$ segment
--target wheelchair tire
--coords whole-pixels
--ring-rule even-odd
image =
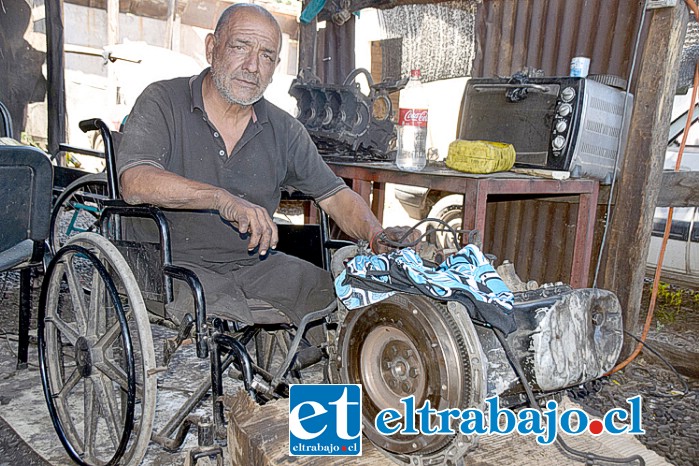
[[[155,413],[156,391],[155,357],[148,315],[137,283],[128,265],[116,248],[106,239],[94,233],[82,233],[73,237],[59,250],[47,269],[41,295],[38,318],[39,360],[43,390],[55,430],[69,455],[77,464],[139,464],[149,444]]]
[[[363,433],[378,447],[401,463],[410,464],[454,464],[476,445],[476,438],[463,435],[458,431],[458,422],[451,427],[456,431],[454,435],[404,435],[399,433],[386,437],[376,430],[374,420],[381,410],[391,408],[404,412],[402,398],[414,395],[416,410],[428,400],[434,410],[450,409],[481,408],[486,392],[486,359],[474,327],[464,308],[456,303],[445,304],[422,296],[397,294],[385,300],[367,307],[348,311],[340,332],[337,358],[333,361],[335,381],[347,384],[363,384]]]
[[[54,254],[71,237],[81,232],[94,232],[99,233],[99,220],[104,201],[108,199],[108,191],[106,173],[96,173],[83,176],[76,180],[67,187],[57,199],[52,209],[50,221],[49,242]]]

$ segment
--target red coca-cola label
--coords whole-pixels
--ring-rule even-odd
[[[405,109],[401,108],[399,112],[399,126],[415,126],[426,127],[428,120],[428,109]]]

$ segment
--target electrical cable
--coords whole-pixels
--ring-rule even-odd
[[[505,336],[501,331],[495,328],[491,327],[500,343],[511,366],[517,375],[525,391],[530,407],[542,413],[542,410],[535,397],[532,389],[519,362],[513,355]],[[640,466],[645,466],[645,460],[639,455],[634,455],[624,458],[616,458],[600,455],[590,452],[584,452],[570,447],[559,434],[556,438],[557,444],[562,450],[571,455],[583,459],[588,464],[595,460],[602,462],[618,464],[631,464],[637,461]]]
[[[1,326],[0,329],[0,338],[4,338],[6,347],[14,359],[18,358],[17,354],[14,350],[10,341],[18,341],[16,334],[5,331]],[[29,367],[37,367],[39,366],[31,362],[27,362]]]
[[[690,390],[686,381],[670,362],[645,341],[641,340],[640,338],[625,330],[624,333],[634,339],[656,356],[671,370],[682,383],[684,388],[682,393],[674,394],[667,394],[656,392],[645,394],[659,397],[669,398],[674,397],[682,397],[687,395]]]
[[[621,153],[621,147],[624,142],[620,136],[617,146],[617,152],[613,169],[610,190],[605,213],[606,218],[596,265],[592,288],[597,288],[597,284],[603,255],[605,249],[608,233],[612,218],[612,202],[616,183],[619,160]],[[645,0],[635,40],[633,52],[625,93],[621,125],[621,129],[625,125],[627,114],[627,103],[633,79],[638,51],[649,0]]]
[[[459,244],[458,237],[459,233],[469,233],[473,230],[456,230],[443,220],[436,218],[425,218],[416,223],[415,225],[410,228],[396,241],[392,240],[386,236],[385,232],[379,233],[379,241],[391,247],[398,248],[412,247],[416,245],[424,238],[435,232],[446,232],[451,234],[453,242],[456,248]],[[442,226],[442,228],[429,228],[416,239],[406,242],[406,239],[421,225],[428,222],[438,224]]]

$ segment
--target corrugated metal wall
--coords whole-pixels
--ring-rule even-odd
[[[478,8],[476,23],[477,52],[473,68],[473,76],[509,75],[527,66],[543,69],[547,75],[568,75],[571,58],[577,56],[591,57],[590,74],[613,74],[624,78],[628,76],[638,26],[644,1],[634,0],[485,0]]]
[[[545,200],[508,200],[504,197],[494,201],[489,201],[486,218],[487,226],[484,238],[484,250],[498,258],[498,264],[507,259],[513,263],[520,278],[525,281],[534,280],[540,283],[570,282],[578,205],[576,197],[549,198]],[[599,204],[597,210],[597,216],[593,246],[594,252],[590,274],[592,278],[602,236],[606,205]]]
[[[644,1],[630,0],[485,0],[478,8],[476,23],[476,56],[473,66],[473,76],[507,76],[526,67],[542,68],[547,75],[568,75],[571,58],[575,56],[591,57],[590,74],[613,74],[627,79]],[[514,263],[518,273],[522,279],[542,282],[569,281],[577,210],[575,200],[500,200],[489,205],[484,243],[485,250],[497,256],[500,260],[508,259]],[[593,277],[604,223],[605,205],[599,205],[590,276]],[[637,63],[642,53],[639,49]]]

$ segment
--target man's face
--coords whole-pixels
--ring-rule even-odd
[[[279,59],[278,55],[280,47],[280,34],[275,24],[267,18],[252,10],[241,10],[231,17],[227,24],[220,32],[218,37],[208,36],[206,41],[207,59],[211,65],[213,81],[217,89],[225,99],[231,103],[241,105],[250,105],[260,99],[270,82]]]

